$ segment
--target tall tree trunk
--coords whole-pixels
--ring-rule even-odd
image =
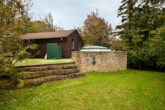
[[[142,62],[140,60],[139,69],[142,70]]]

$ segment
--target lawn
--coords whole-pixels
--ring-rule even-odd
[[[0,90],[0,110],[165,110],[165,73],[157,72],[143,71],[129,70],[124,72],[112,73],[97,73],[93,72],[87,73],[85,77],[73,80],[69,80],[57,82],[47,83],[37,87],[18,90]]]
[[[17,63],[16,66],[22,66],[27,65],[31,65],[44,64],[58,63],[63,63],[72,62],[72,59],[26,59],[22,61]]]

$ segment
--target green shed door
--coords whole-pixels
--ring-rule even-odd
[[[61,59],[62,57],[61,47],[56,43],[48,43],[47,46],[47,59]]]

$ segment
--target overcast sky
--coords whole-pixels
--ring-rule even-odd
[[[90,14],[91,11],[96,11],[94,10],[98,9],[99,15],[102,17],[111,24],[114,29],[116,25],[120,24],[120,18],[117,17],[117,12],[118,8],[120,5],[121,0],[32,0],[33,2],[33,6],[30,12],[33,17],[33,19],[37,19],[40,17],[38,16],[43,16],[50,12],[51,13],[52,13],[54,20],[54,24],[64,28],[65,30],[74,29],[72,28],[83,26],[83,23],[85,19],[86,19],[88,14]]]

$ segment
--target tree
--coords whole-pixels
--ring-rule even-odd
[[[85,43],[85,44],[92,45],[96,45],[109,46],[109,36],[112,32],[112,28],[110,24],[107,24],[109,23],[105,21],[104,18],[101,18],[98,13],[98,11],[94,12],[91,12],[91,14],[87,16],[87,18],[84,22],[83,30],[81,30],[82,37]]]
[[[121,38],[129,43],[135,43],[139,45],[143,45],[143,41],[146,41],[148,37],[152,37],[152,34],[151,36],[150,31],[154,30],[158,27],[161,27],[164,22],[165,22],[164,20],[165,18],[162,6],[164,1],[162,0],[123,0],[121,5],[118,10],[118,16],[122,17],[122,25],[118,25],[117,28],[118,29],[119,29],[118,35],[119,34]]]
[[[126,43],[120,39],[118,39],[114,37],[112,39],[111,37],[110,44],[110,48],[117,51],[125,51],[126,49]]]
[[[58,26],[54,25],[54,21],[51,13],[49,13],[43,18],[38,19],[40,20],[30,21],[30,23],[31,25],[28,30],[29,33],[46,32],[53,32],[58,30],[62,30],[64,29]]]
[[[21,38],[21,35],[26,33],[26,30],[29,26],[28,21],[29,23],[28,10],[30,7],[31,1],[29,0],[1,0],[0,3],[0,26],[1,24],[0,31],[0,36],[1,48],[3,53],[1,54],[0,55],[0,76],[4,75],[8,75],[9,76],[13,79],[17,81],[19,80],[19,76],[16,70],[15,69],[15,64],[19,61],[21,61],[29,55],[30,54],[26,51],[29,49],[35,49],[36,47],[36,45],[27,45],[25,48],[24,42]]]
[[[165,25],[163,25],[163,26],[157,29],[156,32],[158,34],[154,35],[154,37],[149,40],[150,51],[151,49],[153,54],[154,53],[152,56],[152,59],[155,59],[155,65],[161,69],[164,69],[163,71],[165,71],[165,68],[164,70],[165,66]]]
[[[39,20],[35,21],[31,21],[31,23],[30,21],[31,25],[28,30],[28,33],[32,33],[43,32],[47,32],[48,31],[48,32],[52,31],[52,29],[50,30],[47,29],[49,29],[47,24],[43,21]],[[54,31],[55,30],[53,30],[53,31]]]
[[[155,53],[157,53],[157,63],[156,61],[157,66],[162,67],[160,68],[165,68],[165,25],[163,26],[157,30],[158,32],[158,33],[156,37],[157,37],[154,43],[155,46],[152,46],[157,48],[153,50],[155,50]],[[164,70],[165,72],[165,69]]]
[[[53,23],[53,18],[51,13],[47,13],[49,14],[44,18],[45,25],[46,23],[47,25],[46,29],[50,31],[55,31],[55,27]]]
[[[163,5],[165,2],[164,0],[123,0],[122,3],[122,4],[119,9],[118,16],[122,17],[122,25],[117,26],[118,31],[118,35],[120,35],[120,38],[127,43],[127,47],[128,59],[128,64],[131,65],[137,66],[137,64],[140,69],[143,67],[150,66],[150,65],[155,66],[154,62],[156,61],[156,58],[153,62],[153,57],[152,59],[153,54],[151,50],[150,45],[149,39],[151,39],[154,37],[156,29],[161,27],[165,22],[164,20],[165,18],[165,11],[163,7]]]
[[[134,7],[137,1],[138,0],[122,0],[121,4],[122,3],[123,4],[119,7],[118,12],[118,16],[122,17],[121,21],[122,21],[123,24],[118,26],[117,25],[117,29],[121,30],[117,33],[119,34],[121,39],[125,41],[130,42],[132,41],[132,37],[134,33],[134,26],[132,26],[136,23],[133,21],[133,15],[135,12],[135,11]]]

